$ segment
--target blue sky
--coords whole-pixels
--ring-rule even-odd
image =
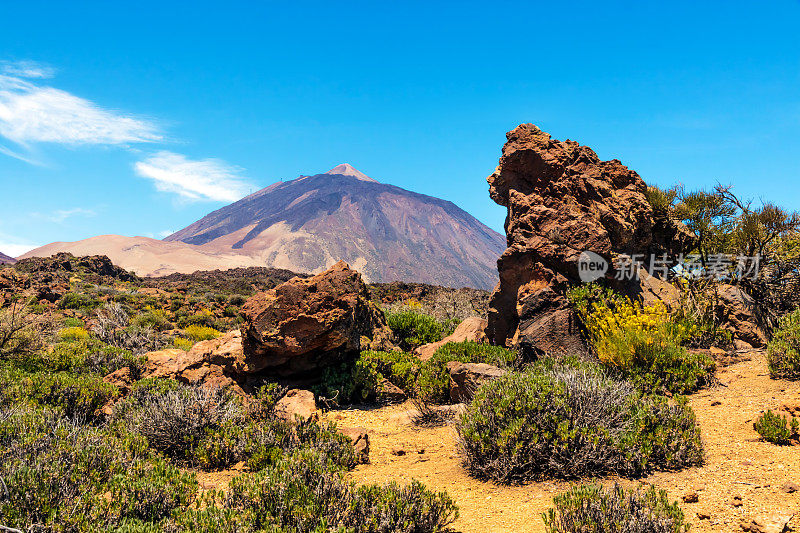
[[[383,182],[451,200],[501,233],[505,210],[489,201],[485,179],[497,163],[505,132],[523,122],[533,122],[559,139],[571,138],[592,147],[604,159],[619,158],[649,182],[664,185],[680,181],[691,188],[731,182],[742,195],[774,200],[791,209],[800,208],[800,55],[800,2],[347,2],[61,2],[28,0],[2,3],[0,15],[0,251],[16,255],[36,245],[109,233],[160,237],[247,193],[281,179],[322,172],[344,161]]]

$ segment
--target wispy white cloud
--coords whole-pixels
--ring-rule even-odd
[[[90,101],[62,90],[37,84],[29,80],[46,78],[53,75],[54,71],[45,66],[29,62],[0,64],[0,135],[26,148],[34,143],[54,143],[70,145],[118,145],[158,141],[163,138],[157,126],[150,121],[119,112],[106,109]],[[27,160],[7,147],[2,152],[20,159]]]
[[[166,151],[160,151],[134,165],[135,170],[140,176],[153,180],[158,191],[176,193],[186,200],[236,201],[246,195],[250,186],[249,182],[240,174],[243,170],[218,159],[189,160],[184,155]]]
[[[173,230],[165,230],[158,232],[158,236],[163,239],[176,232]]]
[[[6,75],[32,79],[39,78],[52,78],[55,74],[55,69],[48,65],[30,60],[23,60],[21,61],[0,61],[0,71]]]
[[[78,216],[87,217],[93,217],[97,214],[95,210],[77,207],[76,208],[56,210],[48,213],[38,213],[40,212],[31,213],[32,216],[45,219],[55,223],[63,223],[66,219]]]

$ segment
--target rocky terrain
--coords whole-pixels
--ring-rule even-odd
[[[143,276],[159,276],[175,272],[190,273],[194,271],[256,266],[266,266],[316,274],[342,259],[357,268],[368,282],[417,282],[457,288],[466,287],[489,290],[497,283],[496,261],[505,245],[504,238],[450,202],[377,182],[344,163],[325,173],[276,183],[212,213],[161,241],[141,237],[101,236],[70,243],[53,243],[27,253],[24,257],[47,256],[60,251],[81,255],[106,254],[116,263]]]

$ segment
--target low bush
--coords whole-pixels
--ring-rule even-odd
[[[523,482],[548,476],[566,478],[610,473],[637,475],[656,469],[673,469],[702,463],[702,445],[694,414],[685,401],[670,403],[665,397],[641,395],[629,382],[610,379],[598,368],[590,365],[570,366],[562,364],[548,365],[543,364],[522,372],[511,372],[482,386],[456,422],[460,449],[465,466],[472,474],[502,482]]]
[[[0,360],[25,358],[39,351],[45,344],[39,326],[40,319],[31,314],[29,307],[14,301],[9,308],[0,309]]]
[[[800,309],[796,309],[780,318],[777,327],[773,332],[772,338],[768,345],[767,352],[768,365],[771,377],[795,380],[800,379]]]
[[[447,368],[447,363],[455,361],[462,362],[485,363],[508,369],[518,368],[521,364],[517,353],[498,346],[467,341],[458,343],[447,343],[438,349],[431,358],[422,365],[414,391],[416,395],[428,401],[439,402],[449,402],[449,374]]]
[[[387,324],[393,332],[401,349],[405,351],[411,351],[417,347],[426,344],[439,341],[448,333],[444,325],[431,316],[422,313],[414,309],[403,309],[396,312],[386,312]]]
[[[57,309],[90,310],[100,306],[100,301],[86,294],[70,292],[63,295],[61,299],[57,303]]]
[[[147,307],[145,312],[136,316],[132,321],[133,324],[141,328],[145,328],[149,327],[157,331],[164,331],[172,328],[173,324],[168,319],[165,311],[161,309],[155,309],[151,307]]]
[[[156,523],[194,503],[198,487],[193,475],[184,473],[148,451],[144,442],[130,435],[120,435],[109,429],[80,425],[49,410],[35,409],[19,406],[0,414],[0,476],[4,481],[5,494],[0,499],[0,515],[4,526],[26,530],[79,531],[113,530],[115,526],[131,521],[154,528]]]
[[[787,421],[786,417],[777,415],[770,410],[768,410],[758,417],[753,425],[755,431],[765,440],[769,442],[781,445],[785,445],[790,444],[792,439],[798,438],[798,432],[800,429],[800,424],[796,418],[792,417],[790,421]]]
[[[171,387],[166,390],[158,390],[162,382],[152,382],[155,387],[143,386],[134,388],[129,396],[116,404],[112,414],[112,420],[122,424],[128,431],[139,434],[146,438],[150,446],[168,456],[182,460],[190,460],[197,445],[209,430],[241,417],[243,410],[240,404],[231,394],[219,389],[203,386],[185,386]]]
[[[547,533],[687,533],[691,525],[684,521],[684,515],[677,502],[670,503],[665,490],[657,490],[652,485],[645,489],[626,491],[616,483],[613,488],[607,490],[598,484],[586,484],[573,487],[569,490],[554,497],[554,508],[543,514]]]
[[[446,494],[429,492],[417,481],[403,488],[396,485],[356,487],[336,470],[331,468],[324,456],[309,450],[302,450],[255,474],[245,474],[233,479],[224,506],[238,510],[240,516],[249,517],[252,529],[261,530],[279,527],[286,531],[344,531],[358,533],[367,533],[377,531],[415,533],[441,532],[458,517],[457,507]]]
[[[607,290],[589,294],[587,288],[581,287],[572,290],[569,294],[570,300],[581,318],[597,356],[602,363],[633,382],[643,392],[667,392],[681,394],[693,392],[711,381],[716,367],[713,357],[700,353],[690,353],[682,345],[696,333],[696,326],[689,321],[672,317],[663,305],[644,306]]]
[[[215,323],[215,319],[212,313],[207,310],[203,311],[194,315],[182,316],[178,319],[178,327],[183,328],[194,326],[213,327]]]
[[[184,335],[195,342],[214,339],[223,334],[219,331],[210,327],[196,325],[192,325],[184,328]]]
[[[48,350],[42,350],[23,359],[19,358],[15,361],[15,365],[30,372],[43,371],[49,371],[53,372],[66,371],[73,374],[95,374],[103,376],[122,368],[126,367],[130,368],[133,377],[137,379],[145,365],[145,359],[141,356],[134,356],[130,351],[108,345],[98,339],[90,338],[71,342],[61,342],[54,345]]]
[[[176,337],[173,341],[174,347],[185,351],[189,351],[195,343],[190,340],[184,338]]]
[[[97,418],[99,409],[120,394],[117,387],[103,381],[101,377],[94,375],[76,375],[65,372],[26,372],[18,368],[7,365],[0,367],[0,407],[11,406],[21,403],[31,403],[56,408],[67,417],[88,420]]]

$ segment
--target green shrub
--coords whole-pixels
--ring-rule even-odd
[[[792,417],[791,421],[787,421],[786,417],[777,415],[770,410],[768,410],[757,418],[753,426],[756,432],[765,440],[769,442],[781,445],[785,445],[790,444],[792,439],[796,439],[800,428],[800,424],[796,418]]]
[[[130,368],[134,379],[138,377],[143,369],[146,361],[142,356],[134,356],[130,351],[109,345],[97,339],[90,338],[74,342],[63,342],[53,345],[49,350],[40,352],[23,360],[18,360],[15,364],[29,371],[42,371],[47,370],[53,372],[65,371],[74,374],[96,374],[103,376],[122,368],[126,367]]]
[[[84,328],[85,324],[83,320],[75,317],[65,317],[62,321],[63,325],[68,328],[73,327],[77,327]]]
[[[160,309],[154,309],[150,307],[143,313],[134,317],[132,321],[133,325],[143,328],[150,327],[157,331],[164,331],[172,328],[173,324],[168,319],[164,310]]]
[[[97,411],[112,399],[116,398],[119,394],[117,387],[103,381],[101,377],[93,375],[75,375],[65,372],[54,372],[46,371],[30,373],[14,367],[6,366],[0,368],[0,407],[29,402],[44,406],[51,406],[57,408],[67,417],[78,417],[84,419],[95,419]]]
[[[774,330],[772,338],[768,345],[767,352],[768,365],[771,377],[795,380],[800,379],[800,309],[797,309],[779,318],[778,327]]]
[[[178,321],[178,326],[183,329],[192,326],[214,327],[215,321],[215,317],[209,312],[203,312],[192,315],[179,316]]]
[[[484,384],[457,420],[456,426],[463,461],[471,474],[504,482],[522,482],[545,477],[569,478],[610,473],[637,475],[656,469],[673,469],[702,463],[702,445],[694,414],[686,402],[669,403],[666,398],[640,395],[629,382],[608,379],[597,366],[585,365],[579,368],[560,364],[534,367],[522,373],[513,372]]]
[[[393,332],[401,349],[405,351],[411,351],[417,347],[426,344],[439,341],[445,336],[445,326],[434,318],[413,309],[405,309],[397,312],[388,312],[386,316],[388,325]]]
[[[24,359],[34,354],[44,346],[44,342],[36,316],[31,313],[29,306],[24,306],[15,302],[8,308],[0,309],[0,360],[7,359]]]
[[[569,490],[554,497],[554,508],[543,514],[547,533],[685,533],[689,531],[690,525],[684,521],[684,515],[677,502],[670,503],[664,490],[657,490],[651,485],[646,490],[626,491],[616,483],[612,489],[607,490],[598,484],[586,484],[573,487]]]
[[[422,364],[415,389],[415,394],[428,401],[445,402],[449,401],[449,374],[447,368],[447,364],[452,361],[490,364],[506,369],[511,369],[519,366],[519,358],[517,353],[498,346],[494,346],[467,341],[457,343],[447,343],[438,349],[430,359]]]
[[[57,308],[62,309],[89,310],[100,306],[100,301],[97,299],[85,294],[71,292],[63,295],[61,299],[57,303]]]
[[[184,329],[184,335],[195,342],[214,339],[223,334],[219,331],[210,327],[195,325],[190,325]]]

